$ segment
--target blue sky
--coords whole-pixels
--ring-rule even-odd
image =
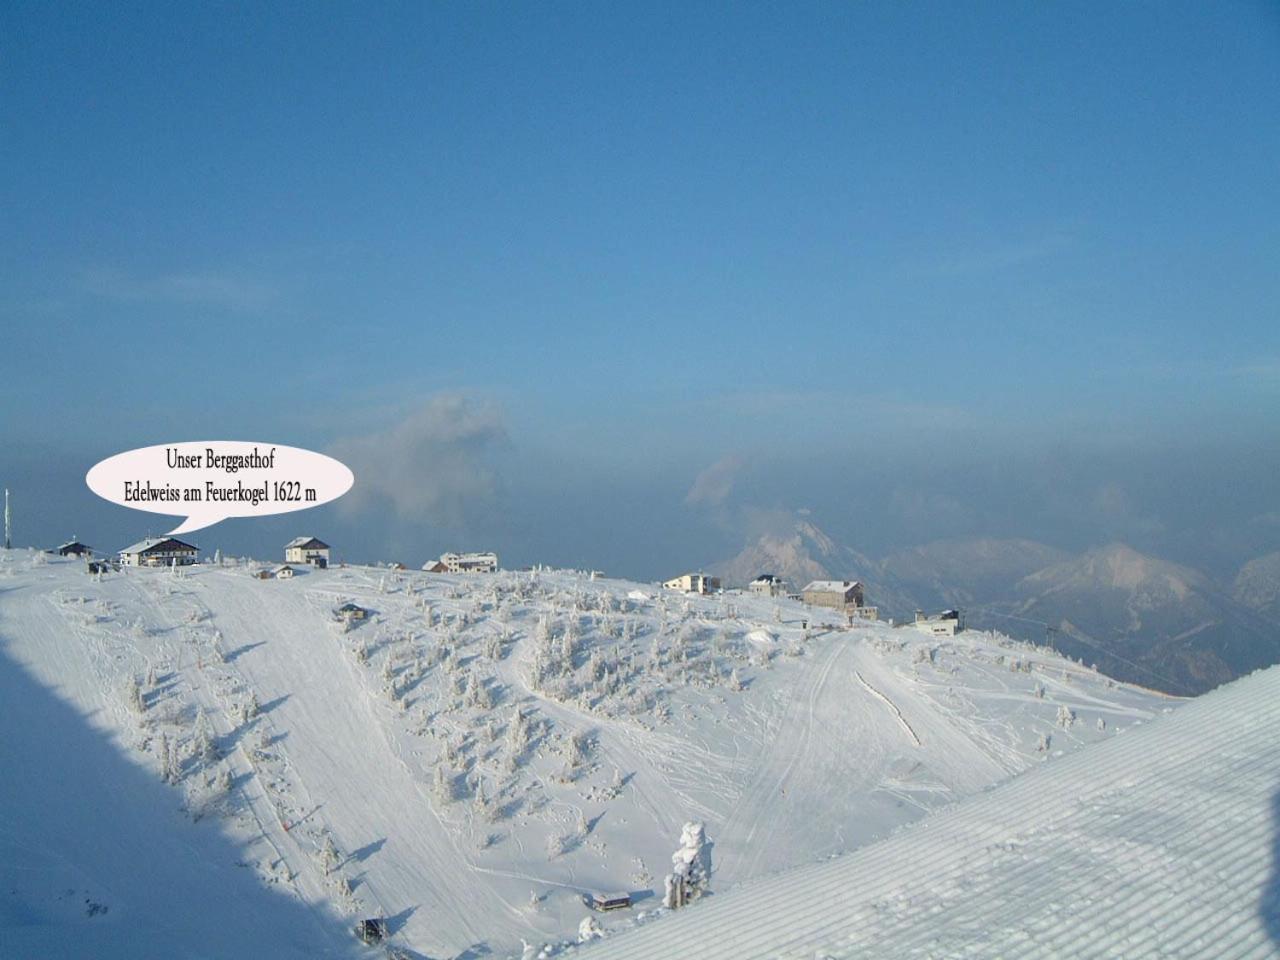
[[[354,506],[316,512],[368,555],[486,539],[519,560],[603,565],[650,577],[688,558],[710,562],[742,539],[734,522],[685,498],[701,471],[731,462],[735,479],[716,507],[812,508],[825,524],[873,552],[939,535],[1027,535],[1077,548],[1114,538],[1223,568],[1280,545],[1275,477],[1280,422],[1280,7],[1232,4],[435,5],[6,5],[0,15],[0,315],[7,352],[0,391],[0,471],[25,498],[32,539],[57,539],[71,522],[122,538],[147,518],[96,502],[79,481],[93,460],[133,445],[226,436],[367,453],[356,483],[379,476],[388,444],[422,443],[423,488],[476,471],[475,494],[432,499],[370,485]],[[234,521],[209,534],[243,550],[277,539],[283,522]],[[1192,489],[1210,497],[1190,524],[1184,499]],[[447,411],[475,424],[461,439],[446,429]]]

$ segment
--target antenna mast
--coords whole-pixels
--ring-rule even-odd
[[[5,487],[4,520],[4,529],[5,533],[4,540],[4,550],[11,550],[11,520],[9,496],[9,490]]]

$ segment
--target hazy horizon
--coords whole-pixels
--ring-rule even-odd
[[[296,516],[228,521],[191,537],[204,548],[271,556],[295,533],[316,532],[353,559],[421,561],[449,548],[495,548],[508,564],[569,564],[647,580],[732,557],[751,536],[802,509],[835,538],[873,557],[936,539],[1026,537],[1074,552],[1117,540],[1229,581],[1242,562],[1280,548],[1280,179],[1280,17],[1269,3],[1213,5],[910,7],[888,4],[613,9],[442,7],[324,11],[8,6],[0,18],[0,68],[5,78],[0,297],[6,364],[0,386],[0,483],[14,491],[15,542],[49,547],[74,534],[107,551],[178,524],[100,502],[83,483],[96,460],[140,445],[209,438],[257,440],[330,451],[354,469],[357,486],[339,503]]]

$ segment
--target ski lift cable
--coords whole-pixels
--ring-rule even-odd
[[[1175,689],[1183,691],[1187,696],[1196,696],[1191,690],[1183,684],[1107,649],[1078,634],[1066,633],[1071,639],[1093,649],[1106,656],[1119,661],[1152,678],[1160,681]],[[983,610],[980,606],[978,609],[986,614],[1004,618],[1038,625],[1053,633],[1063,633],[1063,631],[1043,621],[1001,613],[993,610]]]

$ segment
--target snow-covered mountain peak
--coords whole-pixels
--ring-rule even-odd
[[[1141,553],[1126,544],[1112,543],[1029,575],[1024,583],[1055,589],[1080,589],[1085,588],[1147,593],[1156,596],[1163,595],[1178,601],[1185,600],[1192,592],[1209,586],[1207,579],[1194,570]]]

